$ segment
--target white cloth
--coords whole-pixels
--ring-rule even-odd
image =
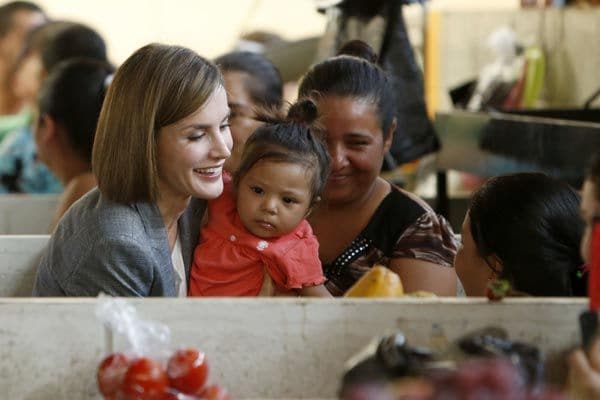
[[[187,285],[184,262],[183,257],[181,243],[179,235],[178,234],[171,256],[173,266],[175,274],[175,279],[177,295],[179,297],[187,297]]]

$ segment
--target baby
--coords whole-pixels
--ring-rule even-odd
[[[330,161],[325,143],[318,137],[314,125],[317,115],[316,105],[308,99],[297,103],[290,108],[287,119],[280,116],[264,114],[260,118],[267,124],[258,128],[246,142],[239,167],[232,179],[224,174],[224,192],[218,199],[209,202],[208,224],[201,231],[201,241],[195,249],[189,291],[189,296],[245,296],[272,295],[331,296],[323,284],[325,280],[318,254],[318,243],[306,218],[319,200],[327,179]]]

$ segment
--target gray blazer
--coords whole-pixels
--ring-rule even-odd
[[[101,292],[115,296],[177,296],[175,280],[166,230],[157,205],[150,203],[120,204],[103,198],[98,189],[94,189],[72,206],[59,223],[42,255],[33,291],[33,296],[96,296]],[[183,257],[188,281],[193,252],[199,238],[200,226],[206,204],[203,200],[193,199],[179,221],[179,236],[181,241]]]

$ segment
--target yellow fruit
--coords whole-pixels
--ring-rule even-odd
[[[375,265],[366,273],[345,293],[344,297],[399,297],[403,295],[403,287],[400,279],[397,274],[385,267],[379,265]]]

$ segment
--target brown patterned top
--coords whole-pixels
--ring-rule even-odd
[[[413,258],[448,267],[452,267],[459,244],[449,223],[441,216],[436,214],[423,200],[412,194],[392,186],[392,191],[387,195],[377,209],[366,227],[332,263],[322,265],[327,279],[326,286],[334,296],[341,296],[367,271],[375,264],[388,265],[391,258]]]

